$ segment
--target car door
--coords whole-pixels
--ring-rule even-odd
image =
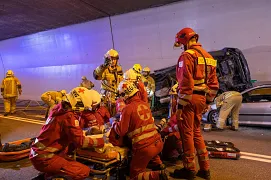
[[[240,111],[239,115],[240,115],[239,123],[242,124],[250,125],[265,126],[271,126],[271,87],[267,87],[263,86],[265,87],[260,87],[247,92],[243,94],[243,102]]]

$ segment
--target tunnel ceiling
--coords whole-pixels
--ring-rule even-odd
[[[85,22],[104,17],[116,15],[130,12],[148,8],[160,6],[179,1],[181,0],[0,0],[0,40],[3,40],[16,37],[35,33],[69,25]]]

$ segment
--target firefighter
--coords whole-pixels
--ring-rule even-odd
[[[110,49],[104,56],[104,64],[103,64],[99,66],[94,70],[93,75],[96,80],[100,80],[102,81],[101,86],[101,93],[103,96],[103,100],[107,107],[112,117],[113,116],[114,116],[116,112],[115,112],[117,89],[119,83],[123,78],[123,73],[122,68],[119,64],[118,66],[119,55],[117,51],[113,49]]]
[[[223,130],[224,126],[225,126],[225,122],[231,112],[232,122],[232,124],[230,129],[236,131],[238,130],[239,112],[242,104],[242,100],[243,100],[242,96],[239,92],[233,91],[227,91],[229,92],[225,92],[218,96],[215,100],[217,108],[220,108],[219,117],[219,118],[216,125],[219,130]]]
[[[162,139],[155,126],[151,111],[146,102],[142,101],[139,95],[139,91],[134,83],[129,81],[122,81],[119,85],[118,90],[122,99],[125,101],[126,105],[123,109],[121,114],[120,121],[112,123],[112,127],[117,134],[121,137],[128,135],[128,137],[132,142],[132,152],[133,156],[130,165],[130,179],[134,180],[137,179],[142,179],[144,176],[144,179],[168,179],[164,171],[165,170],[147,172],[146,168],[148,164],[151,160],[155,161],[158,164],[163,165],[158,154],[162,151],[163,145]]]
[[[5,111],[4,116],[6,116],[10,114],[14,114],[16,109],[16,101],[18,97],[18,93],[20,96],[22,92],[22,87],[20,82],[18,78],[14,76],[14,74],[12,70],[8,70],[6,74],[6,77],[2,80],[1,91],[1,95],[3,96],[4,104],[4,109]]]
[[[83,111],[81,110],[92,108],[92,94],[86,89],[82,90],[82,87],[76,87],[67,95],[67,99],[56,106],[52,110],[45,124],[42,128],[39,135],[31,146],[30,159],[35,169],[39,170],[38,171],[46,173],[45,178],[56,175],[66,175],[70,176],[73,180],[82,180],[89,176],[91,169],[87,166],[75,161],[69,161],[65,159],[65,151],[68,145],[72,143],[78,148],[96,147],[99,148],[104,146],[104,138],[98,138],[94,139],[89,136],[85,136],[82,129],[80,128],[78,119],[75,118],[74,111]],[[39,176],[44,176],[43,174]]]
[[[147,90],[148,95],[148,99],[151,107],[152,107],[153,97],[154,99],[155,87],[155,81],[150,75],[150,69],[149,67],[145,67],[142,71],[143,78],[142,79],[145,86]]]
[[[88,80],[86,76],[82,76],[81,80],[82,78],[82,81],[79,86],[82,87],[84,87],[90,90],[91,89],[95,86],[94,85],[90,80]]]
[[[162,153],[163,160],[174,160],[174,159],[177,155],[177,159],[181,159],[182,151],[183,153],[182,146],[182,142],[179,131],[176,118],[176,114],[173,114],[170,118],[168,122],[166,127],[162,129],[161,133],[160,133],[163,138],[165,138],[164,143],[164,147]]]
[[[202,118],[202,113],[206,106],[206,105],[211,103],[216,95],[219,87],[216,74],[216,62],[210,54],[202,48],[200,43],[198,43],[199,35],[194,32],[191,28],[185,28],[177,33],[174,46],[179,48],[182,44],[185,51],[181,55],[178,60],[178,63],[176,67],[176,76],[178,81],[179,87],[176,116],[178,126],[182,139],[184,155],[183,156],[183,162],[184,168],[179,170],[175,170],[174,175],[179,178],[192,179],[197,175],[205,179],[210,179],[210,175],[208,155],[200,129],[200,122]],[[200,169],[196,175],[195,154],[194,153],[196,147]]]
[[[146,89],[142,81],[141,80],[141,75],[134,71],[134,69],[131,69],[127,70],[124,74],[124,76],[123,76],[125,80],[133,82],[137,87],[139,91],[140,96],[143,101],[148,103],[148,97]]]
[[[67,94],[66,90],[62,90],[60,91],[48,91],[44,93],[41,95],[41,99],[44,103],[48,105],[48,109],[46,114],[46,118],[47,118],[50,112],[53,108],[56,105],[60,103],[63,99],[64,98],[66,98],[66,92]]]
[[[134,64],[132,69],[137,73],[141,75],[142,70],[142,66],[139,64]]]

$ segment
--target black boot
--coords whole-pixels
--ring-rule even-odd
[[[35,177],[30,180],[45,180],[45,173],[38,173],[40,174]]]
[[[232,127],[231,125],[230,130],[234,131],[238,131],[238,128],[235,128],[233,125]]]
[[[165,170],[162,170],[160,173],[159,180],[169,180],[168,176]]]
[[[154,171],[162,170],[166,169],[166,165],[162,163],[162,164],[155,166],[151,168],[153,172]]]
[[[211,179],[210,172],[210,170],[199,170],[196,176],[200,177],[204,179],[209,180]]]
[[[175,178],[185,179],[189,180],[193,180],[195,178],[196,174],[196,172],[194,171],[189,170],[184,168],[183,168],[179,170],[177,169],[174,171],[173,176]]]
[[[3,147],[2,148],[3,152],[8,152],[9,150],[9,143],[5,143]]]
[[[8,116],[9,114],[10,113],[6,112],[5,111],[4,116]]]

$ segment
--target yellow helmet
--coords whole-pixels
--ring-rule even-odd
[[[61,90],[60,92],[64,95],[68,94],[67,93],[66,90]]]
[[[14,76],[14,72],[12,70],[8,70],[6,74],[6,76]]]
[[[120,96],[124,98],[124,100],[125,100],[130,97],[131,97],[137,93],[139,91],[135,84],[136,83],[134,83],[130,81],[125,80],[121,81],[118,87],[118,91]]]
[[[130,69],[128,70],[124,73],[123,78],[128,81],[137,81],[141,78],[141,74],[140,74],[136,72],[135,71],[134,69]]]
[[[119,54],[116,50],[112,49],[110,49],[104,56],[104,58],[108,58],[109,59],[114,58],[119,59]]]
[[[133,66],[133,70],[140,74],[142,70],[142,66],[139,64],[134,64]]]
[[[150,68],[148,67],[146,67],[141,71],[146,72],[150,72]]]

